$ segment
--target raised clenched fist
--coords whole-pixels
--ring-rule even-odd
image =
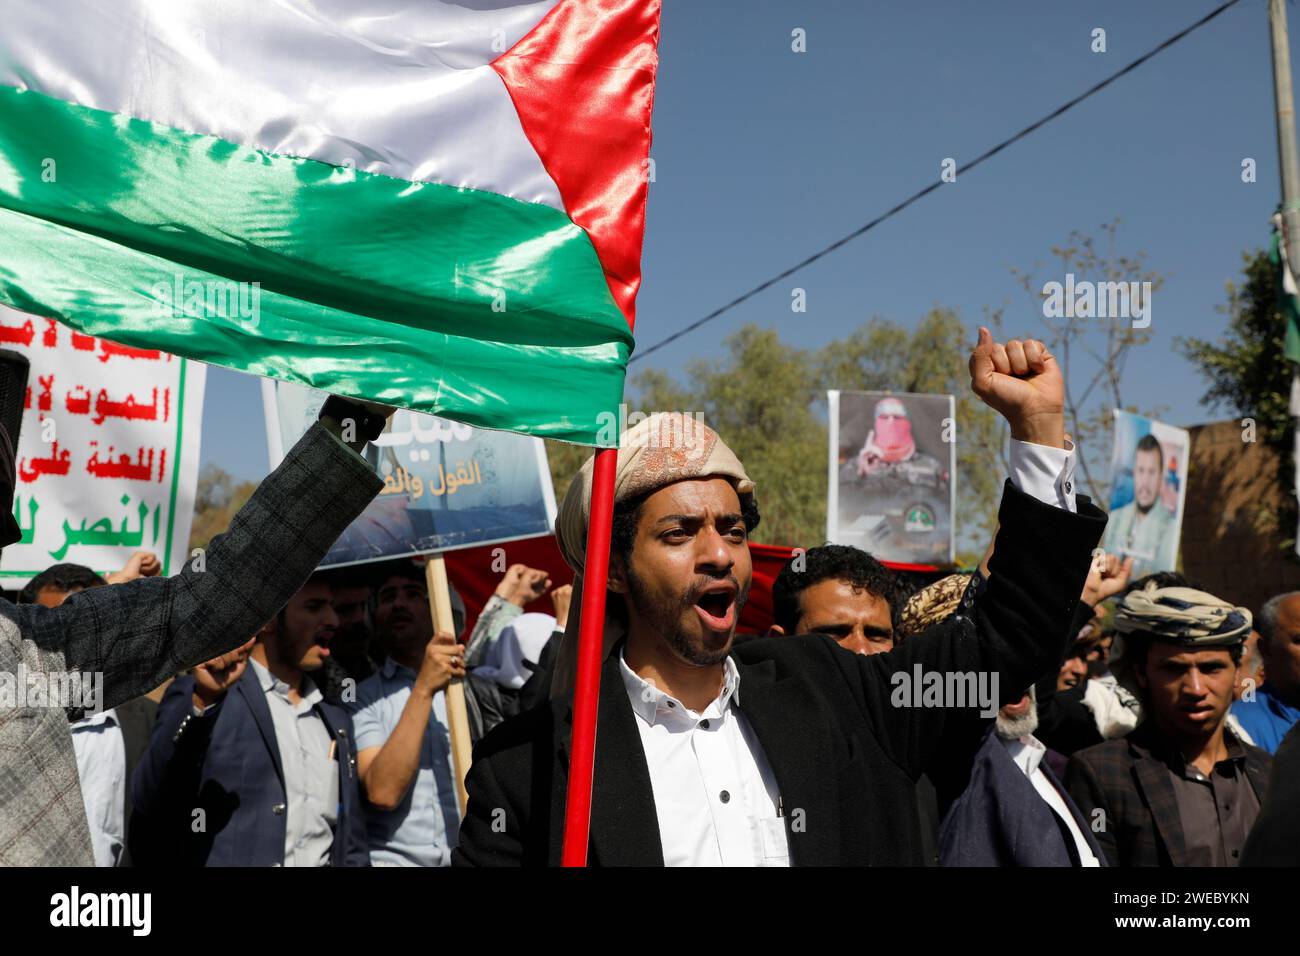
[[[972,391],[1009,422],[1012,437],[1021,441],[1061,448],[1065,446],[1064,423],[1064,383],[1062,373],[1055,359],[1042,342],[1032,339],[1010,340],[1004,344],[996,343],[987,327],[980,327],[978,343],[969,360]]]
[[[143,577],[157,576],[161,570],[161,564],[156,554],[149,551],[136,551],[120,571],[109,574],[105,580],[110,584],[122,584]]]
[[[530,568],[522,564],[511,565],[495,591],[496,595],[518,606],[523,607],[546,594],[552,583],[546,571]]]

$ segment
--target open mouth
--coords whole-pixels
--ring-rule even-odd
[[[734,627],[736,611],[736,590],[731,584],[725,584],[708,589],[697,598],[694,605],[706,627],[715,631],[729,631]]]

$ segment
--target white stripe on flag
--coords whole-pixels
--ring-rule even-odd
[[[439,0],[121,0],[96,4],[79,0],[6,3],[0,33],[0,85],[27,88],[67,101],[267,150],[406,179],[470,187],[563,209],[559,192],[524,133],[504,83],[488,64],[529,32],[559,0],[461,0],[455,3]]]

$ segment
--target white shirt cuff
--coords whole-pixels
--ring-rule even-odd
[[[1010,442],[1010,480],[1017,489],[1045,503],[1076,513],[1074,473],[1075,467],[1075,446],[1068,442],[1064,449],[1018,441],[1013,438]]]

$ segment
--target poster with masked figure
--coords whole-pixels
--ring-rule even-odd
[[[827,537],[831,543],[856,546],[884,561],[932,565],[952,563],[954,553],[955,461],[955,401],[952,395],[829,391],[829,455]]]

